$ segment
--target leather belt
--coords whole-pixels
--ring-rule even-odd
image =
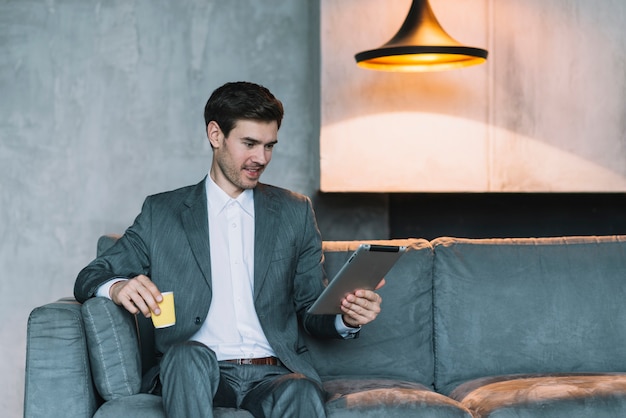
[[[278,358],[274,357],[265,357],[261,358],[251,358],[233,359],[223,360],[226,362],[232,363],[240,365],[268,365],[281,366],[282,364]]]

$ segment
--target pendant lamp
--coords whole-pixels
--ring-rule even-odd
[[[464,46],[448,35],[439,23],[431,8],[428,0],[413,0],[410,10],[402,26],[392,39],[378,48],[361,52],[355,55],[356,63],[361,67],[375,70],[409,72],[439,71],[469,66],[482,63],[487,59],[488,51],[479,48]]]

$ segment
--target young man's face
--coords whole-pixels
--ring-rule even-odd
[[[213,148],[213,161],[210,173],[211,177],[216,183],[221,188],[230,196],[236,198],[243,190],[254,188],[257,184],[262,173],[271,160],[273,148],[277,141],[278,125],[276,121],[268,122],[249,120],[239,120],[226,138],[216,122],[211,121],[207,127],[207,134]]]

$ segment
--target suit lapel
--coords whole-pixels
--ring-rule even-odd
[[[184,207],[181,214],[183,226],[185,232],[192,251],[207,283],[211,288],[211,268],[208,223],[207,203],[205,183],[207,177],[195,187],[184,202]]]
[[[278,228],[280,209],[277,201],[270,190],[264,184],[258,184],[254,191],[255,223],[254,264],[254,297],[256,301],[266,277],[269,266],[276,241],[276,232]]]

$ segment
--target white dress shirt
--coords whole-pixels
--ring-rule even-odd
[[[262,329],[254,306],[254,238],[255,234],[254,213],[254,197],[252,189],[245,190],[235,199],[231,199],[208,175],[206,182],[206,190],[208,214],[212,285],[212,298],[207,318],[199,330],[190,338],[208,346],[215,352],[218,361],[237,358],[254,358],[276,356]],[[353,338],[360,329],[346,326],[343,321],[341,315],[337,315],[335,321],[336,330],[344,338]],[[116,278],[100,286],[96,295],[110,298],[109,291],[112,284],[126,278]]]
[[[253,190],[249,189],[241,193],[236,199],[232,199],[208,176],[206,184],[211,260],[212,292],[212,300],[207,318],[200,329],[191,339],[199,341],[211,348],[216,354],[218,360],[266,357],[275,355],[264,334],[256,312],[253,298],[254,290],[254,207]]]

